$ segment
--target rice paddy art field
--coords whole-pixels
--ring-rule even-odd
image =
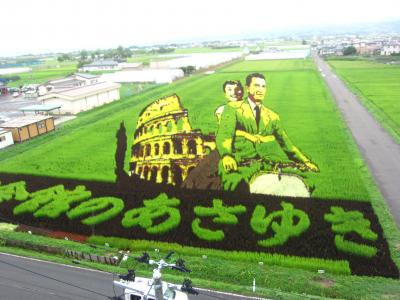
[[[398,282],[400,261],[398,256],[399,232],[394,226],[386,206],[320,75],[311,60],[296,60],[236,62],[207,75],[198,74],[167,85],[150,87],[141,93],[130,95],[116,102],[79,114],[77,118],[59,127],[52,133],[0,151],[0,216],[31,226],[43,226],[48,229],[74,232],[87,236],[89,242],[135,251],[152,250],[156,247],[164,251],[172,249],[198,263],[200,252],[216,265],[234,266],[221,273],[208,266],[196,271],[197,279],[219,281],[228,284],[245,284],[257,276],[262,296],[279,297],[280,291],[298,293],[285,298],[300,299],[299,293],[308,293],[321,296],[351,299],[366,298],[379,298],[384,289],[388,299],[400,293]],[[310,198],[291,198],[230,192],[186,190],[133,178],[122,190],[115,182],[116,152],[121,121],[125,124],[128,149],[125,153],[125,171],[131,156],[130,149],[139,115],[145,107],[159,98],[176,93],[187,110],[192,128],[201,130],[203,134],[215,133],[218,129],[214,113],[216,108],[226,103],[221,86],[227,80],[240,80],[245,86],[245,77],[251,72],[259,72],[265,75],[267,82],[267,95],[263,103],[279,115],[284,128],[294,144],[319,166],[319,173],[305,173],[305,182],[315,188]],[[171,211],[169,217],[160,214],[159,207],[164,211]],[[316,273],[318,269],[325,269],[326,275]],[[251,269],[259,270],[253,274]]]
[[[334,69],[338,75],[342,78],[359,97],[366,107],[372,112],[375,117],[388,131],[396,140],[400,142],[400,107],[399,103],[400,97],[400,65],[390,65],[367,60],[357,60],[331,59],[327,61]]]
[[[80,117],[61,127],[55,132],[20,145],[4,150],[0,154],[0,172],[6,172],[94,180],[113,181],[115,177],[114,172],[114,155],[116,147],[115,135],[121,121],[125,122],[128,138],[128,145],[132,144],[134,131],[139,113],[146,105],[158,98],[175,92],[180,98],[184,107],[188,109],[190,122],[193,128],[199,129],[206,134],[217,131],[217,123],[214,114],[216,108],[225,103],[222,90],[222,83],[230,79],[240,79],[243,84],[247,74],[257,71],[265,74],[268,86],[267,94],[264,104],[280,115],[284,127],[292,141],[320,167],[320,173],[307,173],[307,183],[316,186],[313,197],[369,200],[367,171],[349,136],[332,100],[310,60],[240,62],[223,69],[212,75],[200,75],[165,86],[157,87],[138,95],[126,98],[106,106],[82,113]],[[127,150],[126,159],[127,164],[130,154]]]

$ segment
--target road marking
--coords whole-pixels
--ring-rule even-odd
[[[43,260],[29,257],[21,256],[18,255],[1,252],[0,251],[0,255],[4,255],[19,258],[33,261],[42,262],[55,265],[68,267],[72,268],[77,269],[88,271],[101,273],[106,274],[113,274],[111,273],[99,270],[91,269],[82,267],[74,266],[66,264],[59,263],[48,261]]]

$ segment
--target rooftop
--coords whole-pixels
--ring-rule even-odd
[[[61,80],[50,81],[49,84],[53,86],[70,86],[75,84],[79,85],[82,81],[77,79],[67,77]]]
[[[32,105],[20,108],[19,110],[22,111],[46,111],[46,112],[61,108],[61,105],[45,104],[41,104],[43,105]]]
[[[71,97],[75,97],[84,95],[89,94],[93,92],[97,92],[103,90],[107,90],[113,88],[119,88],[120,84],[113,83],[107,82],[102,82],[96,84],[78,87],[57,92],[57,94]]]
[[[5,128],[19,128],[35,123],[48,119],[53,118],[50,116],[35,115],[33,116],[25,116],[12,119],[11,121],[0,124],[0,127]]]
[[[117,83],[105,82],[102,82],[94,84],[76,87],[55,91],[53,91],[44,96],[39,98],[40,99],[44,100],[52,98],[61,98],[69,100],[74,100],[79,99],[83,97],[88,96],[102,92],[120,88],[121,85]]]
[[[83,78],[89,79],[98,78],[99,76],[100,75],[95,75],[87,73],[75,73],[75,75]]]
[[[102,61],[95,61],[89,64],[84,65],[83,67],[87,67],[100,66],[114,66],[118,65],[118,62],[110,60],[104,60]]]

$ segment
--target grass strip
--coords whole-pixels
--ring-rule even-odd
[[[252,252],[230,251],[229,252],[221,250],[198,248],[184,246],[174,243],[169,243],[141,240],[130,240],[121,238],[98,236],[92,236],[87,240],[91,243],[102,245],[106,243],[115,248],[135,251],[139,251],[153,249],[159,249],[166,252],[173,251],[180,255],[195,256],[199,257],[199,252],[207,256],[244,262],[262,262],[268,265],[276,265],[286,267],[292,267],[315,271],[322,269],[328,272],[338,274],[351,274],[349,265],[347,261],[337,261],[314,258],[307,258],[290,256],[286,256],[278,254],[260,253]]]

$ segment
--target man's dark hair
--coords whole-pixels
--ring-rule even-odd
[[[254,78],[260,78],[265,80],[265,76],[263,74],[259,73],[251,73],[253,74],[249,74],[246,78],[246,86],[249,87],[251,83],[253,77]]]
[[[227,80],[229,81],[225,81],[223,85],[223,91],[225,94],[225,89],[227,85],[237,85],[243,92],[243,87],[240,81],[238,80]]]

